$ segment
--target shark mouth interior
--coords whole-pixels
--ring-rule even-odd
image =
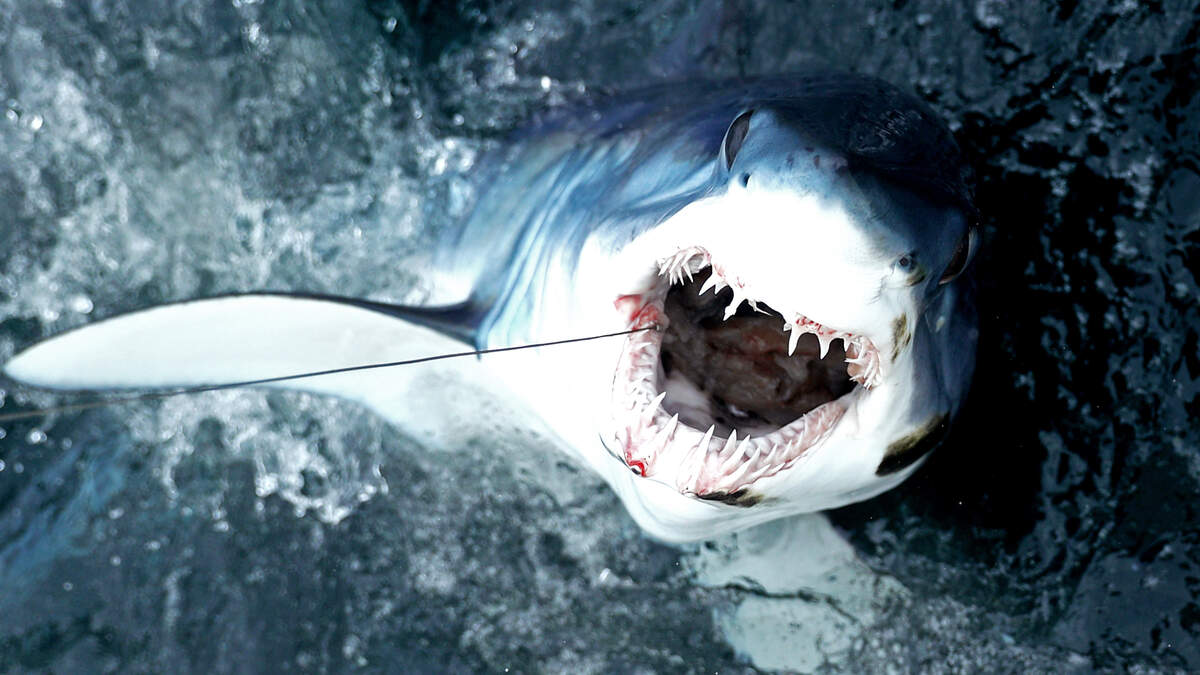
[[[740,279],[714,263],[705,249],[688,248],[660,262],[657,282],[649,292],[620,298],[617,305],[629,313],[631,329],[656,324],[660,329],[630,335],[617,372],[614,392],[617,438],[624,461],[635,473],[673,483],[680,492],[711,500],[737,501],[752,483],[788,468],[831,433],[844,414],[852,396],[861,395],[880,381],[879,353],[866,337],[830,329],[797,313],[783,314],[750,296]]]

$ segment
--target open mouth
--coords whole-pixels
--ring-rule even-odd
[[[631,329],[656,324],[660,329],[630,335],[614,383],[615,425],[622,458],[634,473],[671,481],[680,492],[706,499],[736,501],[752,483],[785,470],[828,437],[846,412],[852,397],[863,395],[881,379],[879,354],[870,339],[821,325],[796,312],[782,313],[753,297],[741,279],[713,261],[707,250],[693,246],[659,262],[658,282],[648,293],[618,298],[617,307],[628,312]]]

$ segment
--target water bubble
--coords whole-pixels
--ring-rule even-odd
[[[113,555],[110,559],[110,564],[113,566],[120,566],[122,561],[121,557],[117,555]]]
[[[70,582],[64,582],[62,585],[63,590],[68,592],[72,591],[74,587],[72,583]]]
[[[27,436],[27,442],[35,445],[43,443],[47,440],[47,435],[41,430],[36,428],[31,430]]]
[[[1003,22],[1003,18],[998,14],[997,9],[1000,3],[995,0],[980,0],[975,7],[975,18],[978,23],[986,29],[993,29],[999,27]]]
[[[44,118],[38,114],[33,114],[29,121],[29,128],[33,131],[37,132],[41,129],[44,123]]]
[[[0,472],[2,472],[6,467],[6,463],[2,460],[0,460]]]
[[[261,473],[255,476],[255,492],[258,497],[265,497],[270,495],[277,491],[279,487],[278,477],[273,474],[265,473]]]
[[[69,305],[72,311],[82,314],[88,314],[94,309],[94,305],[90,298],[85,295],[79,294],[70,299]]]
[[[548,92],[551,87],[552,81],[550,77],[546,76],[542,76],[540,81],[540,85],[543,90]]]
[[[385,19],[383,25],[384,29],[389,33],[393,32],[397,25],[397,19],[394,17],[389,17]]]
[[[343,655],[348,659],[353,658],[361,648],[361,640],[356,635],[350,634],[344,641],[342,649]]]
[[[252,22],[242,29],[243,34],[247,42],[256,47],[261,51],[265,51],[270,43],[269,39],[258,22]]]

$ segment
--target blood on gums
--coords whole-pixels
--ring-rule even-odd
[[[614,303],[614,308],[625,314],[631,319],[637,312],[643,303],[642,295],[638,294],[631,294],[618,296]]]
[[[638,294],[618,296],[614,303],[614,308],[628,316],[632,329],[640,329],[655,326],[665,326],[665,316],[654,304],[644,304],[643,296]]]
[[[639,329],[654,326],[662,327],[666,325],[666,319],[662,312],[656,307],[652,305],[647,305],[640,310],[633,318],[633,328]]]
[[[641,329],[656,326],[660,328],[665,327],[667,320],[665,314],[653,304],[645,303],[644,297],[639,294],[620,295],[614,302],[614,308],[629,317],[629,321],[632,329]],[[627,465],[637,476],[646,476],[647,468],[644,460],[632,458],[633,451],[632,440],[625,444],[625,456]]]
[[[624,455],[627,466],[638,476],[646,476],[646,466],[644,461],[640,459],[633,459],[634,444],[631,438],[624,443]]]

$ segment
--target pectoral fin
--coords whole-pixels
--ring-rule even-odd
[[[52,337],[21,352],[4,366],[4,374],[21,383],[53,390],[95,390],[168,388],[212,385],[424,357],[472,349],[460,340],[471,332],[465,324],[452,325],[453,312],[402,307],[341,298],[276,294],[254,294],[222,297],[171,304],[110,318]],[[336,395],[379,407],[389,397],[389,383],[411,375],[400,368],[356,372],[299,379],[272,385]]]

